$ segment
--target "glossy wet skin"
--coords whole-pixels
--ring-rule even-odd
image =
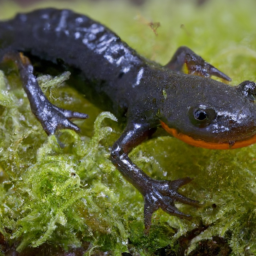
[[[39,20],[36,24],[30,23],[28,30],[23,30],[22,25],[15,36],[12,32],[6,33],[7,43],[12,42],[13,47],[54,61],[55,56],[61,56],[64,62],[81,69],[88,79],[96,79],[95,87],[99,87],[98,94],[106,94],[108,99],[112,104],[111,110],[117,115],[123,114],[128,109],[130,119],[145,118],[156,125],[159,118],[170,128],[174,128],[180,133],[185,134],[197,140],[202,140],[206,142],[223,143],[232,143],[250,138],[254,134],[255,120],[255,106],[250,99],[234,87],[206,78],[178,73],[146,60],[138,55],[121,41],[119,37],[101,25],[82,15],[72,16],[69,11],[64,11],[59,15],[54,15],[55,11],[53,9],[47,12],[37,11],[31,14],[29,18]],[[208,121],[195,121],[193,113],[197,110],[213,110]],[[10,25],[16,28],[18,24],[27,24],[28,15],[20,14]],[[43,38],[47,36],[51,36],[51,44],[58,44],[58,48],[49,47],[48,41]],[[34,30],[33,37],[38,40],[37,45],[30,39],[30,30]],[[82,52],[90,58],[88,62],[77,53]],[[99,62],[106,67],[102,73],[97,66]],[[51,35],[53,27],[55,31],[55,38]],[[65,40],[65,45],[59,44],[60,40]],[[108,84],[102,85],[102,81],[108,81]],[[163,90],[168,95],[165,99]],[[156,100],[157,105],[150,101]],[[68,49],[68,55],[63,53]],[[156,116],[160,110],[160,115]],[[148,104],[140,104],[143,102]]]
[[[114,144],[111,150],[111,160],[125,178],[130,182],[140,191],[144,198],[144,219],[146,232],[150,229],[152,213],[161,207],[167,213],[190,220],[191,216],[180,212],[175,206],[175,201],[196,206],[200,204],[196,201],[185,197],[177,192],[180,187],[192,180],[188,177],[173,181],[155,180],[146,175],[141,169],[132,162],[128,155],[131,150],[152,135],[160,125],[174,136],[192,145],[215,149],[226,149],[246,146],[256,142],[256,106],[253,99],[256,94],[254,82],[246,81],[235,87],[210,79],[212,75],[231,81],[229,77],[205,61],[187,47],[180,47],[166,66],[147,60],[139,55],[110,30],[101,24],[83,15],[75,13],[69,10],[58,10],[49,8],[35,11],[27,14],[20,14],[10,21],[0,22],[0,61],[6,56],[15,61],[20,70],[21,78],[33,112],[42,125],[47,134],[54,134],[58,128],[67,128],[79,131],[78,127],[71,122],[70,118],[87,118],[87,114],[65,110],[51,104],[41,90],[33,73],[33,67],[29,60],[26,56],[39,58],[70,69],[80,77],[80,82],[75,84],[76,88],[89,99],[103,108],[112,111],[120,119],[126,119],[126,127],[120,137]],[[182,74],[182,68],[186,64],[190,74]]]

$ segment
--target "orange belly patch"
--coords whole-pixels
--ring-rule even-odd
[[[211,149],[218,149],[222,150],[229,149],[234,149],[248,146],[252,144],[256,143],[256,135],[252,136],[252,137],[242,141],[239,141],[231,143],[221,143],[207,142],[202,140],[198,140],[191,137],[187,135],[177,132],[177,130],[173,128],[168,127],[168,125],[161,121],[160,121],[163,128],[170,134],[174,137],[178,138],[178,139],[183,141],[193,146]]]

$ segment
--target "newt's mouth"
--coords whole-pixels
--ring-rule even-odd
[[[160,121],[163,128],[170,134],[174,137],[175,137],[193,146],[205,148],[210,149],[217,149],[222,150],[229,149],[233,149],[245,147],[250,145],[256,143],[256,135],[253,136],[244,140],[237,141],[223,142],[225,143],[208,142],[203,140],[195,139],[185,134],[179,133],[176,129],[168,127],[169,126],[162,121]]]

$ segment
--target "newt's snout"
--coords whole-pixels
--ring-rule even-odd
[[[238,84],[238,90],[241,90],[242,94],[246,97],[252,101],[254,101],[256,96],[256,84],[254,82],[250,81],[246,81],[242,82],[239,86]]]

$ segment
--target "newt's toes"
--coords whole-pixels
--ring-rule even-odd
[[[154,212],[160,208],[164,211],[171,215],[173,215],[183,219],[191,220],[192,216],[183,213],[178,210],[174,204],[175,201],[190,205],[198,207],[202,205],[198,201],[188,198],[178,193],[177,190],[182,186],[186,184],[193,179],[187,177],[185,178],[173,181],[152,181],[152,191],[148,193],[144,196],[144,215],[145,233],[148,233],[151,225],[151,219]]]

